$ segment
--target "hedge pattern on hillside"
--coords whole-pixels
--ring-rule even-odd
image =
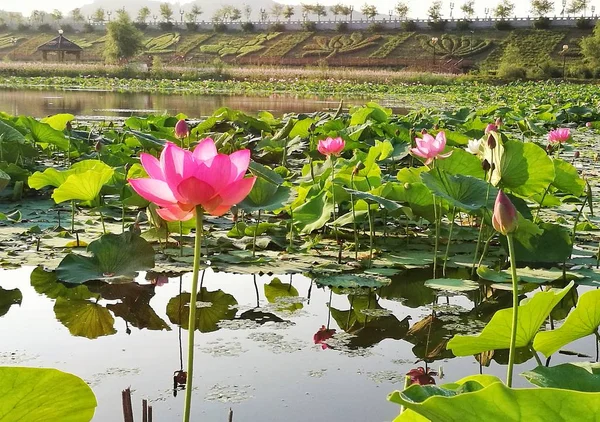
[[[514,30],[502,41],[501,45],[492,52],[482,64],[485,68],[497,68],[502,60],[507,46],[514,46],[519,52],[519,57],[522,65],[534,65],[540,62],[547,61],[560,43],[565,39],[567,32],[556,30]]]
[[[361,32],[355,32],[349,35],[345,34],[336,35],[330,38],[323,36],[316,36],[312,39],[312,43],[304,46],[303,49],[302,57],[315,56],[325,56],[325,58],[329,58],[339,54],[345,54],[362,50],[375,45],[378,40],[383,37],[380,35],[373,35],[366,38]]]
[[[422,48],[427,51],[438,54],[442,59],[459,58],[467,57],[481,53],[492,45],[492,40],[482,40],[465,36],[460,37],[455,35],[445,34],[438,38],[437,42],[434,44],[431,37],[422,34],[417,36]]]
[[[414,35],[414,32],[408,32],[389,37],[388,39],[382,46],[370,55],[370,57],[375,58],[386,58],[395,50],[412,36]]]
[[[270,57],[279,58],[283,57],[296,47],[304,42],[313,35],[313,32],[299,32],[297,33],[285,34],[284,36],[268,48],[262,55],[262,57]]]
[[[259,34],[250,39],[244,38],[231,38],[226,40],[222,40],[215,44],[204,45],[200,46],[201,53],[216,55],[220,57],[232,56],[241,57],[264,50],[265,46],[264,43],[277,37],[282,33],[279,32],[271,32],[273,33]]]

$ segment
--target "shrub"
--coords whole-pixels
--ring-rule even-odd
[[[304,21],[302,25],[303,30],[312,32],[316,30],[316,23],[311,21]]]
[[[533,66],[528,67],[526,73],[528,78],[535,79],[558,78],[562,77],[562,67],[557,66],[549,60],[545,60]]]
[[[551,20],[547,17],[540,17],[534,21],[533,26],[536,29],[549,29],[551,25]]]
[[[456,22],[456,29],[460,31],[465,31],[470,29],[470,27],[471,21],[467,20],[460,20]]]
[[[567,69],[567,74],[568,76],[580,79],[590,79],[594,76],[592,71],[589,66],[585,65],[572,65],[574,66],[569,66]]]
[[[384,31],[384,27],[381,23],[375,22],[373,22],[367,26],[367,31],[372,33],[376,33]]]
[[[65,25],[61,25],[61,29],[66,33],[72,34],[76,32],[72,25],[68,24],[63,24]]]
[[[499,66],[497,73],[497,76],[504,79],[509,79],[513,80],[518,79],[524,79],[526,76],[526,69],[520,65],[504,63]]]
[[[417,23],[411,20],[407,20],[409,21],[403,21],[401,24],[401,29],[406,32],[412,32],[416,30],[417,28]]]
[[[281,23],[273,23],[273,24],[269,26],[269,32],[285,32],[286,29],[285,24]]]
[[[160,22],[159,25],[160,29],[164,31],[168,31],[172,29],[173,29],[174,25],[173,22],[167,21],[165,22]]]
[[[37,28],[38,31],[41,32],[51,32],[52,30],[51,26],[49,24],[45,23],[44,24],[40,24]],[[23,28],[25,30],[29,28]],[[22,30],[20,27],[19,30]],[[18,24],[21,25],[23,24]]]
[[[134,22],[134,26],[138,29],[143,31],[144,30],[148,28],[148,24],[145,22],[141,22],[137,21],[139,22]]]
[[[444,30],[446,26],[448,21],[446,20],[433,20],[428,22],[428,26],[433,30],[438,31],[442,31]]]
[[[255,29],[255,27],[253,23],[251,22],[244,22],[241,24],[241,28],[243,32],[248,33],[253,32]]]
[[[588,29],[592,27],[592,23],[591,19],[590,19],[582,17],[576,20],[576,27],[579,29]]]
[[[94,26],[89,23],[85,23],[83,26],[83,32],[86,33],[93,33],[95,29],[94,30]]]
[[[512,26],[510,22],[505,20],[500,20],[495,23],[495,28],[498,30],[504,31],[511,30],[512,28]]]
[[[348,31],[348,23],[346,22],[338,22],[336,25],[336,29],[335,29],[337,32],[344,33]]]
[[[227,32],[227,25],[223,23],[218,22],[214,24],[213,27],[214,32],[221,33]]]

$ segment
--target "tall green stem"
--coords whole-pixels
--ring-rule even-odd
[[[352,210],[353,220],[354,241],[355,243],[355,260],[358,261],[358,256],[359,244],[357,226],[356,221],[355,204],[353,198],[353,194],[351,194],[350,198]],[[355,190],[354,181],[354,171],[351,176],[351,188]],[[600,261],[600,249],[598,254],[599,258]]]
[[[451,243],[452,233],[453,233],[454,221],[456,217],[456,209],[454,206],[452,212],[451,216],[450,227],[447,244],[444,257],[443,269],[442,270],[443,277],[446,277],[446,270],[449,252]]]
[[[74,229],[75,221],[75,202],[73,199],[71,202],[71,232],[74,232],[75,228]]]
[[[512,320],[511,335],[509,353],[509,357],[507,375],[507,381],[506,383],[508,387],[512,387],[513,370],[516,350],[516,340],[518,321],[518,315],[519,297],[517,273],[515,251],[513,237],[512,233],[508,233],[507,236],[511,266],[511,270],[513,293],[513,307]]]
[[[333,206],[333,215],[334,223],[336,220],[336,209],[335,186],[335,159],[333,153],[331,156],[330,154],[331,166],[331,183]],[[336,244],[339,243],[338,235],[335,223],[333,225],[334,235],[335,233]]]
[[[179,221],[180,239],[180,256],[183,257],[183,222],[181,221]]]
[[[370,233],[369,254],[369,267],[370,269],[372,265],[373,253],[374,234],[373,223],[373,218],[371,210],[370,204],[367,204],[368,208],[369,229]]]
[[[538,220],[541,209],[542,209],[544,200],[548,193],[550,186],[551,185],[548,185],[545,190],[541,198],[539,206],[536,212],[536,215],[534,221]]]
[[[196,317],[196,303],[198,287],[200,261],[201,255],[201,245],[203,225],[203,209],[199,204],[196,208],[196,232],[194,252],[194,260],[192,285],[190,295],[188,329],[188,351],[187,368],[186,391],[184,409],[184,415],[183,422],[190,422],[191,400],[193,385],[194,342],[195,325]]]
[[[439,243],[439,225],[438,212],[435,194],[433,197],[434,219],[435,226],[435,230],[434,237],[435,235],[434,244],[433,267],[433,278],[436,279],[437,259],[437,255]]]
[[[257,219],[254,233],[253,237],[253,241],[252,256],[255,257],[256,247],[257,234],[259,229],[260,219],[261,215],[261,211],[259,208],[258,212],[258,216]]]

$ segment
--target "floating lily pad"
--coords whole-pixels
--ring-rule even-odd
[[[387,278],[355,274],[337,274],[335,275],[325,276],[316,278],[317,285],[342,288],[377,288],[389,285],[392,281]]]
[[[479,284],[471,280],[456,279],[448,278],[443,278],[439,279],[430,279],[425,282],[425,286],[433,289],[440,290],[458,292],[462,292],[471,291],[479,289]]]
[[[7,313],[11,307],[11,306],[16,304],[21,305],[23,297],[22,292],[18,289],[5,290],[0,286],[0,318]]]

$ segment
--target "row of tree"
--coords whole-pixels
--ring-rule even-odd
[[[302,4],[300,8],[302,20],[315,18],[319,21],[330,13],[336,22],[339,16],[345,16],[348,21],[353,19],[354,7],[339,3],[328,7],[318,4]],[[245,6],[241,9],[235,6],[225,5],[216,11],[211,18],[212,21],[221,23],[239,21],[244,17],[247,21],[251,20],[253,9],[249,6]],[[137,14],[136,21],[144,24],[151,20],[165,22],[172,22],[176,20],[174,11],[170,3],[162,3],[159,7],[159,14],[153,14],[149,7],[142,7]],[[294,6],[277,3],[268,10],[263,8],[258,11],[259,18],[262,22],[272,19],[279,22],[282,18],[290,21],[296,14],[297,10]],[[112,11],[101,8],[96,9],[92,15],[84,16],[80,8],[75,8],[68,14],[67,18],[74,22],[105,23],[111,21]],[[42,24],[49,20],[59,23],[65,18],[60,10],[56,9],[50,13],[40,10],[34,10],[28,18],[32,24]],[[507,19],[514,14],[515,4],[512,0],[502,0],[492,10],[485,8],[485,14],[503,19]],[[530,10],[533,15],[539,17],[545,17],[555,9],[555,2],[551,0],[530,0]],[[571,0],[567,7],[564,1],[561,14],[585,14],[591,0]],[[195,4],[187,10],[180,9],[180,22],[195,23],[203,12],[199,6]],[[388,14],[403,20],[408,19],[410,9],[407,1],[399,1]],[[430,6],[427,13],[429,19],[436,21],[443,19],[443,4],[441,0],[434,0]],[[472,19],[475,15],[475,0],[467,0],[459,7],[464,19]],[[0,21],[4,22],[9,21],[20,23],[25,21],[24,16],[20,13],[0,11]],[[376,5],[364,4],[360,9],[361,14],[372,21],[380,12]],[[116,18],[127,13],[124,8],[115,12]],[[450,17],[454,7],[454,3],[450,2]]]

